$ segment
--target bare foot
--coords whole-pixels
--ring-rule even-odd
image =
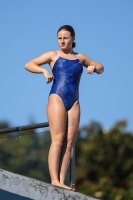
[[[58,182],[52,182],[52,185],[58,186],[72,191],[76,191],[76,190],[70,187],[69,187],[62,183]]]

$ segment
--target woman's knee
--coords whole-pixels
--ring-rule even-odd
[[[62,148],[64,141],[64,136],[59,136],[57,137],[52,139],[52,146],[54,146],[56,148]]]

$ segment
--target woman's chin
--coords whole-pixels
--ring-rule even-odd
[[[67,51],[71,49],[65,46],[61,46],[60,49],[64,51]]]
[[[60,48],[64,50],[68,49],[65,47],[67,46],[61,46]]]

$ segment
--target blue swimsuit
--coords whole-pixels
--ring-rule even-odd
[[[81,75],[83,71],[83,67],[78,57],[75,59],[71,60],[60,56],[59,52],[58,51],[59,56],[55,62],[52,70],[54,77],[53,85],[52,86],[49,96],[52,94],[56,94],[60,96],[64,104],[67,111],[70,110],[74,103],[78,100],[79,96],[79,84]]]

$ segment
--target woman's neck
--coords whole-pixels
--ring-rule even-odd
[[[66,54],[71,55],[69,54],[74,54],[73,49],[64,50],[60,49],[60,53],[62,54]]]

